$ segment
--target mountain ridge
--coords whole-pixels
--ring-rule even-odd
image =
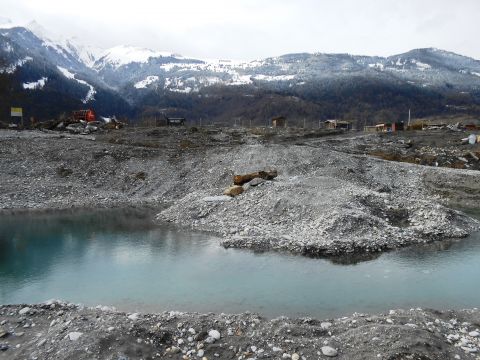
[[[56,41],[38,23],[32,23],[32,29],[11,25],[0,28],[0,58],[4,64],[0,68],[0,73],[15,82],[19,97],[34,95],[49,88],[53,78],[59,83],[54,86],[64,89],[54,97],[70,97],[81,106],[89,106],[121,115],[143,117],[168,112],[197,118],[205,117],[222,122],[230,117],[257,119],[286,113],[299,118],[358,117],[367,118],[366,122],[373,122],[382,113],[391,118],[403,118],[406,109],[414,107],[418,114],[436,114],[466,107],[469,113],[478,114],[480,101],[480,61],[472,58],[436,48],[422,48],[386,57],[344,54],[308,53],[295,53],[249,61],[189,58],[170,52],[164,52],[132,46],[121,45],[102,51],[65,39]],[[231,110],[217,104],[217,111],[212,104],[212,98],[230,104]],[[25,84],[34,83],[45,78],[43,86],[25,88]],[[107,103],[123,104],[118,108]],[[397,104],[386,97],[396,98]],[[271,104],[268,97],[277,99]],[[253,107],[258,113],[252,113]]]

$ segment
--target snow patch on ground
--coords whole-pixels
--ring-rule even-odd
[[[423,63],[417,60],[412,60],[413,63],[417,66],[419,70],[424,71],[432,68],[431,67],[429,64]]]
[[[251,76],[249,75],[241,75],[237,74],[231,77],[233,78],[225,85],[234,86],[250,84],[252,83]]]
[[[265,75],[259,74],[261,75],[256,75],[253,77],[255,80],[266,81],[286,81],[291,80],[295,78],[295,75],[279,75],[273,76],[269,75]]]
[[[377,69],[383,71],[384,69],[384,65],[381,63],[376,63],[372,64],[368,64],[369,68]]]
[[[147,88],[147,86],[159,80],[159,77],[157,76],[148,76],[145,79],[140,81],[135,84],[134,83],[134,87],[138,89]]]
[[[48,79],[47,77],[42,77],[42,78],[34,82],[23,83],[23,88],[26,89],[33,90],[38,89],[42,89],[45,85]]]

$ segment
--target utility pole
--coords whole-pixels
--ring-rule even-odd
[[[411,110],[409,109],[408,124],[408,128],[410,126],[411,118]]]

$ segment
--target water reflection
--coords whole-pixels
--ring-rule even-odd
[[[307,315],[330,317],[356,311],[381,311],[396,307],[428,306],[433,307],[477,307],[480,290],[475,284],[480,273],[480,243],[478,234],[467,239],[418,246],[381,255],[373,254],[367,258],[313,259],[276,253],[256,253],[242,250],[224,249],[218,245],[218,239],[204,234],[195,234],[165,226],[155,226],[152,220],[153,213],[136,210],[110,211],[33,215],[19,215],[0,218],[0,303],[20,303],[39,302],[51,298],[58,298],[90,305],[107,304],[126,310],[154,311],[169,310],[230,312],[255,311],[270,316],[285,314],[294,316]]]

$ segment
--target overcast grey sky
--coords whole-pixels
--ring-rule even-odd
[[[480,33],[480,0],[252,0],[140,0],[130,1],[76,0],[0,0],[1,15],[17,22],[27,22],[34,19],[53,33],[79,37],[80,42],[102,47],[110,47],[121,44],[132,45],[173,52],[188,56],[206,58],[229,58],[247,60],[296,52],[334,52],[383,56],[397,54],[418,47],[437,47],[480,59],[479,37]]]

